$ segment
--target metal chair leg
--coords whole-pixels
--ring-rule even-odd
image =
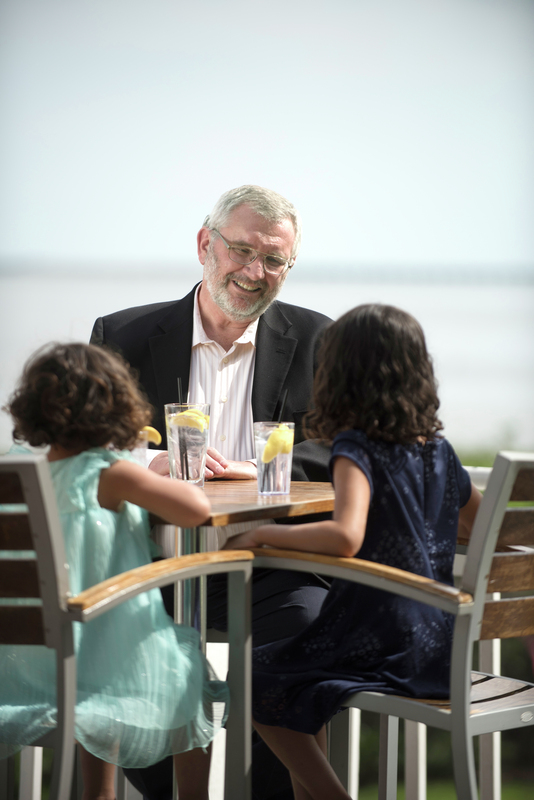
[[[501,733],[497,732],[479,735],[479,762],[480,800],[501,800]],[[479,642],[479,669],[483,672],[495,674],[501,674],[501,640],[484,640]],[[488,599],[497,599],[501,597],[499,593],[488,594]]]
[[[330,763],[336,774],[352,799],[357,800],[359,787],[360,726],[361,714],[360,709],[349,708],[335,715],[329,725],[329,757]]]
[[[231,698],[231,706],[227,726],[227,738],[225,784],[225,798],[238,798],[249,799],[251,795],[251,739],[252,735],[251,680],[251,636],[250,632],[251,596],[251,579],[238,572],[228,574],[228,608],[243,608],[245,618],[230,617],[228,635],[230,647],[228,680]]]
[[[21,752],[20,759],[19,800],[41,800],[42,777],[43,747],[26,747]]]
[[[405,720],[405,791],[406,797],[410,800],[426,800],[427,779],[426,772],[426,726],[422,723],[416,722],[409,720]]]
[[[380,714],[380,742],[379,765],[378,794],[378,800],[396,800],[397,796],[398,760],[398,741],[399,719],[388,715]]]

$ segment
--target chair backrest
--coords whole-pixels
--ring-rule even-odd
[[[44,644],[50,647],[61,648],[61,630],[69,589],[67,567],[60,521],[47,458],[41,455],[9,455],[0,458],[0,644]]]
[[[502,452],[497,457],[468,542],[467,555],[460,589],[473,594],[475,601],[473,638],[486,639],[510,638],[534,634],[534,454]],[[519,506],[510,503],[526,503],[531,505]]]

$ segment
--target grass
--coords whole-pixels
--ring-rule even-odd
[[[508,784],[503,783],[502,790],[502,800],[531,800],[534,796],[534,784],[531,782],[516,782]],[[427,787],[427,800],[457,800],[457,797],[454,785],[452,781],[438,781],[434,782],[430,782]],[[365,786],[360,789],[358,796],[359,800],[377,800],[378,794],[378,786]],[[405,800],[405,795],[404,786],[399,783],[397,800]]]
[[[461,462],[464,466],[485,467],[492,467],[496,456],[499,450],[484,451],[478,450],[464,450],[459,447],[456,451]]]

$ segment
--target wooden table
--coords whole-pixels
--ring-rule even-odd
[[[334,507],[334,491],[331,483],[315,482],[292,482],[289,495],[262,496],[257,493],[257,480],[235,481],[214,480],[205,483],[204,490],[212,505],[212,512],[203,525],[195,528],[174,528],[175,555],[179,556],[197,552],[207,552],[207,535],[206,526],[224,526],[234,523],[265,519],[293,517],[332,511]],[[178,585],[175,594],[175,620],[193,626],[196,604],[196,588],[190,580]],[[199,590],[200,627],[201,639],[204,647],[206,639],[206,598],[205,579],[201,578]]]
[[[334,507],[334,491],[331,483],[315,482],[292,482],[289,495],[262,496],[257,493],[257,480],[237,481],[220,481],[206,482],[204,490],[212,505],[212,512],[205,524],[212,526],[223,526],[233,523],[272,518],[289,517],[332,511]]]

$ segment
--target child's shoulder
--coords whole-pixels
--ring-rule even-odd
[[[78,510],[97,503],[97,494],[101,473],[118,461],[129,458],[125,453],[111,451],[105,448],[96,447],[85,450],[78,454],[71,457],[58,460],[50,463],[51,472],[60,506],[65,509]]]
[[[364,431],[357,429],[350,429],[339,433],[335,438],[332,444],[332,459],[343,455],[364,466],[364,471],[385,469],[396,473],[407,469],[434,470],[438,464],[456,463],[458,459],[450,442],[445,437],[437,437],[424,443],[403,444],[375,439],[371,439]]]
[[[370,458],[386,463],[391,461],[395,462],[407,453],[415,454],[417,451],[417,446],[407,445],[370,438],[365,432],[359,429],[350,429],[341,432],[335,436],[332,446],[332,453],[335,455],[341,455],[347,453],[364,453]]]

